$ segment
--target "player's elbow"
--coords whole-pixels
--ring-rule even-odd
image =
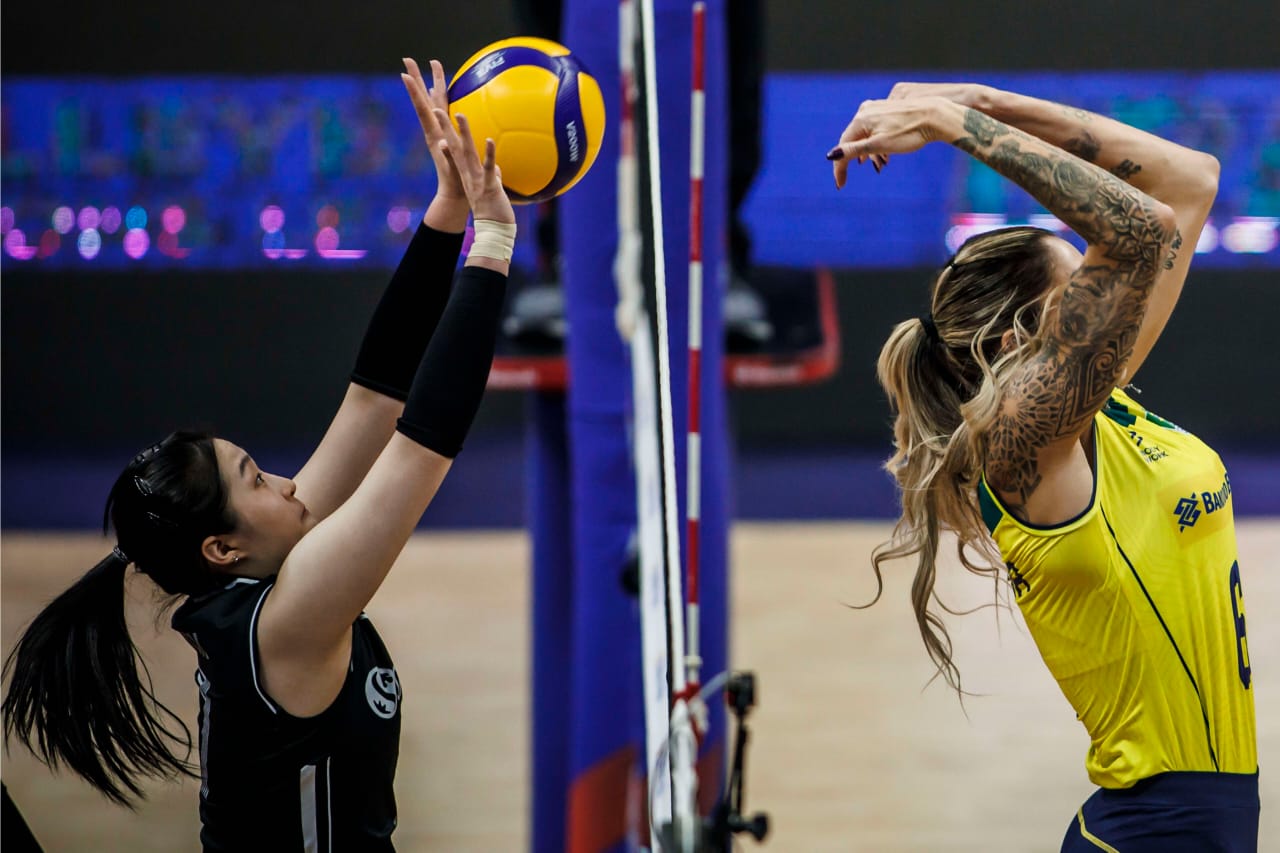
[[[1202,204],[1211,204],[1217,195],[1221,170],[1221,164],[1215,156],[1204,152],[1194,152],[1189,167],[1186,171],[1187,189],[1188,194]]]
[[[1171,193],[1169,199],[1180,209],[1192,207],[1207,214],[1218,192],[1221,164],[1215,156],[1204,152],[1187,151],[1178,173],[1178,182],[1176,195]]]

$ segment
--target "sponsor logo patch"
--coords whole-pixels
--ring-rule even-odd
[[[1232,487],[1229,477],[1224,471],[1220,487],[1208,489],[1194,486],[1194,482],[1183,481],[1178,492],[1172,494],[1166,493],[1166,499],[1172,501],[1171,514],[1177,525],[1179,534],[1190,534],[1193,530],[1197,534],[1220,527],[1221,523],[1214,523],[1226,518],[1226,514],[1219,515],[1230,506]]]
[[[1192,493],[1189,497],[1183,497],[1179,499],[1173,511],[1178,518],[1180,532],[1194,525],[1202,514],[1196,495]]]

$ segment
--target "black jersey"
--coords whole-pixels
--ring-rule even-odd
[[[302,719],[288,714],[267,695],[260,677],[261,666],[256,635],[258,616],[276,578],[262,580],[238,579],[222,590],[185,602],[174,614],[171,625],[185,636],[200,656],[195,676],[200,693],[201,841],[206,851],[391,851],[396,818],[393,783],[399,748],[401,690],[391,658],[371,622],[363,615],[354,623],[349,673],[333,705],[317,716]]]

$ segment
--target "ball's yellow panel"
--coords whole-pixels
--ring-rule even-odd
[[[554,177],[558,161],[555,137],[549,133],[535,133],[520,131],[508,131],[496,140],[496,160],[502,171],[503,185],[523,195],[530,196],[542,190]]]
[[[503,131],[519,130],[554,134],[555,100],[559,85],[557,75],[545,69],[529,66],[517,66],[506,69],[489,80],[477,93],[484,96],[488,114]]]
[[[482,48],[466,60],[459,68],[455,74],[454,79],[470,68],[473,64],[486,55],[498,49],[515,46],[528,47],[536,49],[553,56],[565,55],[570,52],[568,48],[552,40],[533,37],[514,37],[492,43]]]
[[[590,169],[601,148],[606,123],[604,102],[598,82],[589,74],[579,72],[578,77],[579,97],[587,143],[584,160],[576,176],[561,189],[561,194],[574,186]]]
[[[482,88],[449,104],[449,116],[456,121],[456,117],[460,112],[467,117],[478,151],[483,156],[483,146],[485,138],[493,138],[496,142],[501,134],[501,128],[489,112]]]

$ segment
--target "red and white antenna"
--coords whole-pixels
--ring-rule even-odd
[[[699,0],[693,4],[690,136],[690,199],[688,295],[688,383],[686,555],[686,696],[692,701],[699,693],[701,661],[700,653],[699,592],[701,489],[701,373],[703,301],[703,186],[705,151],[705,2]],[[700,723],[699,714],[694,713],[695,726]]]

